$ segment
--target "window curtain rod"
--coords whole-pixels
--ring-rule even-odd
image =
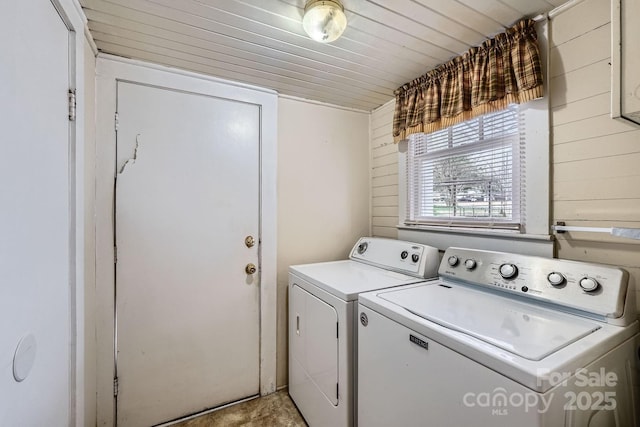
[[[541,14],[540,14],[530,19],[537,23],[548,20],[549,18],[549,14],[545,13]]]

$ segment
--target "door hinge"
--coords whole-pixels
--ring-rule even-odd
[[[117,112],[116,111],[114,118],[114,125],[115,131],[118,131],[119,125],[119,117]]]
[[[117,397],[118,395],[119,384],[118,381],[118,377],[114,377],[113,388],[114,397]]]
[[[68,94],[68,116],[70,121],[75,121],[76,119],[76,90],[74,89],[69,89]]]

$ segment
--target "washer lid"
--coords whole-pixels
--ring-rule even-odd
[[[428,285],[388,292],[380,293],[379,297],[402,307],[416,315],[445,327],[474,337],[527,359],[538,361],[572,343],[599,329],[599,325],[586,320],[491,293],[476,290],[459,285],[452,285],[438,281]]]
[[[305,279],[324,290],[346,301],[358,300],[358,293],[419,282],[426,280],[390,271],[351,260],[340,261],[300,265],[290,266],[290,272]]]

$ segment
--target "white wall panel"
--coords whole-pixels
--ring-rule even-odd
[[[638,127],[630,123],[611,119],[610,114],[608,113],[593,117],[590,112],[586,111],[584,118],[565,124],[558,125],[553,127],[554,144],[561,144],[569,142],[615,134],[620,133],[631,132],[629,136],[633,136]],[[573,110],[572,105],[567,105],[566,110]]]
[[[606,58],[594,63],[560,75],[552,78],[550,82],[551,100],[551,106],[552,108],[596,95],[601,94],[610,90],[609,76],[610,74],[610,60],[608,56]],[[590,49],[590,47],[583,47],[583,49]],[[591,82],[586,86],[584,82]]]
[[[575,2],[578,4],[554,16],[551,36],[552,40],[551,47],[560,45],[570,40],[590,32],[595,29],[610,22],[610,2],[599,0],[587,0]]]
[[[567,181],[556,181],[554,184],[554,192],[553,197],[556,203],[560,201],[581,200],[587,200],[594,199],[599,200],[640,199],[640,175],[631,176],[608,178],[585,178]]]
[[[640,161],[640,127],[610,118],[610,2],[606,0],[585,0],[555,16],[552,20],[551,31],[552,68],[558,74],[552,80],[552,99],[555,107],[552,112],[554,153],[552,210],[554,221],[563,221],[570,225],[598,227],[629,227],[640,228],[640,172],[638,168]],[[640,242],[600,233],[571,232],[557,235],[557,256],[562,258],[617,265],[627,268],[636,284],[640,281],[640,259],[638,249]],[[588,64],[599,56],[605,59]]]
[[[393,143],[392,130],[392,123],[395,104],[393,100],[371,112],[371,139],[370,144],[372,164],[371,174],[372,210],[372,232],[374,236],[397,238],[398,212],[398,145]]]
[[[614,157],[622,155],[630,155],[640,153],[640,145],[637,139],[637,131],[632,130],[628,132],[618,133],[584,139],[580,139],[562,144],[555,145],[553,158],[555,163],[573,162],[582,160],[599,159],[606,157]]]
[[[582,36],[550,49],[550,64],[549,76],[552,77],[582,68],[610,57],[610,42],[611,26],[608,23],[587,33]],[[586,50],[582,48],[586,45],[591,46]]]
[[[605,115],[609,113],[611,101],[611,92],[609,91],[596,95],[571,103],[571,108],[568,108],[565,104],[552,109],[553,123],[556,126],[588,118]]]

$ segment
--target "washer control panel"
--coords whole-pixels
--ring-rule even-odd
[[[620,268],[596,264],[507,253],[459,248],[448,248],[440,264],[439,275],[448,280],[461,281],[469,285],[477,285],[515,294],[525,297],[548,302],[606,318],[615,319],[625,315],[625,304],[627,293],[631,291],[628,282],[628,273]],[[635,313],[635,296],[632,294],[630,310]]]
[[[386,269],[422,278],[431,278],[436,276],[439,262],[439,253],[437,248],[422,244],[391,239],[368,237],[363,237],[357,241],[351,252],[350,259],[377,266]]]

